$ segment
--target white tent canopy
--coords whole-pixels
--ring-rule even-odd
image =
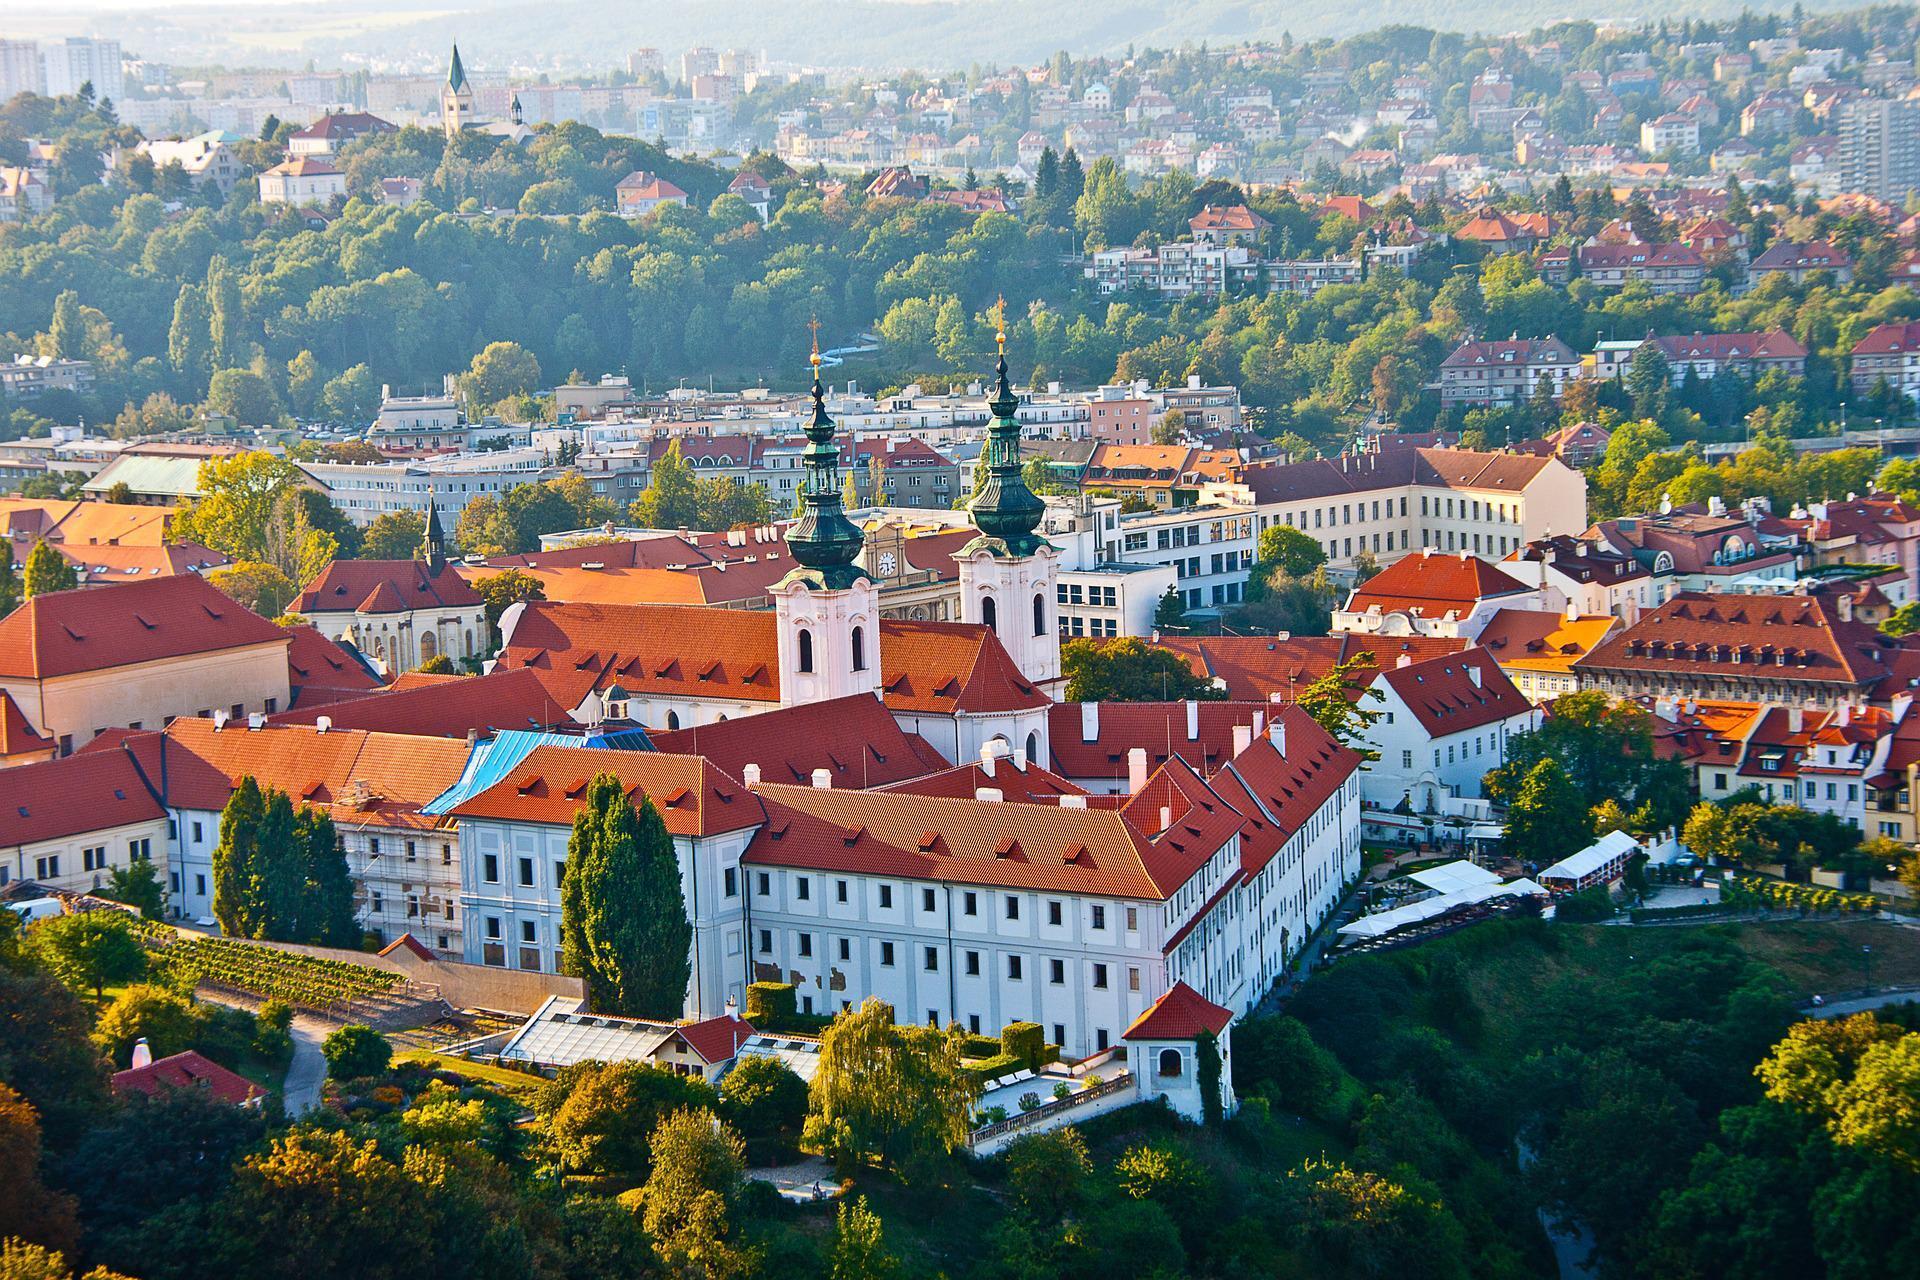
[[[1640,847],[1630,834],[1617,830],[1608,833],[1586,848],[1539,872],[1541,878],[1551,877],[1575,882],[1601,869],[1615,859],[1635,852]]]
[[[1352,938],[1378,938],[1460,908],[1505,897],[1546,896],[1547,891],[1532,880],[1522,878],[1506,883],[1495,882],[1444,894],[1359,918],[1339,930],[1339,934]]]
[[[1408,873],[1407,878],[1443,894],[1500,883],[1498,875],[1468,860],[1461,859]]]

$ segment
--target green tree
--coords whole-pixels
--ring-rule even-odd
[[[0,1236],[10,1253],[0,1264],[0,1276],[13,1280],[18,1274],[11,1252],[21,1241],[58,1250],[71,1250],[78,1242],[77,1204],[72,1197],[50,1189],[42,1179],[42,1136],[38,1113],[18,1091],[0,1083],[0,1177],[8,1192],[0,1201]]]
[[[129,985],[102,1011],[93,1033],[93,1040],[116,1067],[127,1064],[136,1041],[145,1038],[156,1060],[191,1048],[198,1025],[192,1003],[169,987],[143,982]]]
[[[772,1154],[791,1146],[800,1134],[808,1108],[807,1083],[778,1059],[763,1055],[743,1056],[721,1081],[721,1114],[754,1150]]]
[[[273,564],[257,561],[241,560],[208,573],[207,580],[225,595],[252,612],[266,618],[280,616],[299,592],[299,587],[287,574]]]
[[[1528,773],[1507,809],[1506,846],[1512,856],[1544,866],[1555,863],[1590,843],[1589,827],[1581,820],[1587,811],[1576,787],[1557,759],[1542,759]]]
[[[198,542],[239,560],[270,561],[270,529],[287,494],[305,483],[305,474],[292,462],[262,451],[252,451],[211,459],[201,463],[197,483],[201,497],[174,518],[173,535],[178,540]]]
[[[517,343],[497,341],[489,344],[472,358],[468,371],[460,377],[460,388],[469,403],[483,411],[509,397],[533,394],[540,386],[541,371],[537,359]]]
[[[311,350],[302,350],[287,364],[287,396],[295,414],[303,418],[313,418],[319,409],[324,388],[324,373]]]
[[[1660,348],[1649,340],[1636,348],[1629,362],[1625,378],[1626,388],[1632,400],[1635,416],[1644,419],[1659,419],[1663,414],[1671,385],[1671,368]]]
[[[333,418],[348,423],[370,422],[379,407],[381,389],[377,378],[365,363],[353,365],[337,376],[327,381],[321,394],[320,407]]]
[[[1363,741],[1367,733],[1383,714],[1364,705],[1368,701],[1382,701],[1385,695],[1371,685],[1377,668],[1373,654],[1368,650],[1339,663],[1311,684],[1297,699],[1297,705],[1344,745],[1359,751],[1370,761],[1379,759],[1378,751],[1366,746]]]
[[[651,1136],[652,1165],[643,1191],[643,1223],[663,1266],[671,1276],[710,1278],[751,1274],[751,1254],[740,1250],[729,1224],[730,1209],[739,1196],[744,1172],[744,1146],[738,1136],[709,1110],[680,1108],[662,1118]]]
[[[652,1140],[660,1121],[675,1110],[692,1108],[712,1111],[719,1103],[714,1089],[701,1078],[681,1075],[644,1062],[593,1063],[566,1069],[541,1104],[547,1114],[546,1136],[564,1171],[599,1175],[629,1182],[644,1182],[652,1167]]]
[[[242,776],[222,811],[218,841],[212,859],[213,883],[213,913],[223,933],[232,937],[247,938],[258,937],[267,926],[267,910],[261,885],[262,865],[266,855],[259,841],[267,801],[253,776]]]
[[[1295,578],[1307,577],[1326,563],[1326,553],[1320,542],[1308,534],[1290,525],[1276,523],[1259,534],[1258,560],[1252,572],[1256,575],[1278,571]]]
[[[223,415],[243,426],[271,426],[279,423],[282,413],[278,397],[271,383],[260,375],[246,369],[226,368],[215,372],[210,380],[205,406],[208,412]]]
[[[209,311],[204,290],[196,284],[181,284],[175,303],[168,335],[168,361],[191,395],[212,373],[213,355]]]
[[[677,1018],[683,1010],[690,973],[692,933],[682,892],[678,858],[660,813],[650,798],[644,797],[637,812],[615,774],[602,772],[590,782],[583,807],[576,813],[568,848],[567,873],[562,882],[562,942],[567,972],[585,980],[589,1006],[597,1011],[637,1017]]]
[[[15,569],[10,547],[0,551],[0,618],[3,618],[17,608],[22,599],[23,584]]]
[[[1223,694],[1197,673],[1179,655],[1133,636],[1096,644],[1085,640],[1072,640],[1062,647],[1062,670],[1066,678],[1066,700],[1072,702],[1093,701],[1146,702],[1219,699]]]
[[[209,315],[209,336],[216,374],[229,371],[244,360],[243,347],[244,308],[237,275],[224,258],[217,256],[208,263],[205,286]],[[240,417],[241,422],[256,422],[265,420]]]
[[[24,565],[24,593],[27,600],[40,595],[75,589],[78,585],[77,573],[71,563],[43,539],[39,539],[29,553]]]
[[[1836,1020],[1797,1023],[1756,1071],[1770,1099],[1820,1120],[1836,1146],[1891,1162],[1909,1173],[1920,1173],[1920,1033],[1880,1020],[1871,1012]]]
[[[805,1128],[805,1142],[845,1170],[870,1161],[915,1181],[932,1168],[939,1157],[959,1149],[969,1136],[971,1111],[979,1090],[977,1078],[960,1068],[961,1035],[958,1030],[894,1026],[890,1007],[871,997],[857,1008],[839,1014],[823,1035],[818,1067],[810,1086],[810,1110]]]
[[[49,334],[54,355],[61,359],[74,360],[90,360],[93,355],[79,293],[68,288],[59,293],[55,300]]]
[[[1044,1133],[1021,1135],[1008,1144],[1001,1156],[1012,1197],[1023,1212],[1042,1224],[1053,1224],[1079,1207],[1093,1168],[1086,1144],[1078,1129],[1071,1126]]]
[[[1185,629],[1187,612],[1184,598],[1177,588],[1169,587],[1157,603],[1154,620],[1154,629],[1165,631],[1179,631]]]
[[[697,484],[691,468],[685,461],[679,439],[670,441],[664,455],[650,468],[648,486],[631,505],[630,517],[637,526],[644,528],[666,529],[691,528],[699,523]]]
[[[108,884],[103,891],[105,896],[137,908],[143,917],[150,920],[159,920],[165,915],[165,892],[158,869],[151,859],[144,858],[131,861],[126,867],[109,868]]]
[[[133,982],[147,971],[147,954],[124,914],[116,910],[98,910],[58,916],[36,924],[27,933],[31,951],[46,970],[74,989],[90,989],[98,999],[106,986]]]
[[[242,1280],[291,1280],[294,1275],[319,1280],[399,1280],[417,1270],[419,1258],[434,1256],[436,1205],[398,1164],[381,1154],[378,1143],[335,1130],[297,1129],[273,1140],[268,1150],[247,1157],[237,1169],[227,1193],[213,1206],[213,1220],[221,1224],[215,1241],[230,1273]],[[368,1249],[369,1240],[380,1240],[380,1249]]]
[[[392,1056],[391,1046],[385,1037],[368,1026],[356,1024],[341,1027],[331,1033],[321,1042],[329,1076],[335,1079],[354,1079],[379,1075],[387,1072]]]
[[[419,551],[425,539],[425,519],[413,511],[396,511],[381,514],[367,525],[364,535],[361,550],[362,557],[369,560],[411,560]]]
[[[25,959],[0,968],[0,1081],[21,1093],[32,1104],[55,1143],[64,1147],[96,1122],[109,1105],[106,1065],[88,1038],[95,1021],[92,1013],[76,994],[52,972],[39,969],[33,947],[27,947]]]
[[[363,937],[354,910],[354,888],[343,850],[331,816],[325,810],[303,805],[294,819],[294,844],[303,872],[302,904],[295,941],[345,948],[357,946]]]
[[[837,1209],[835,1225],[827,1252],[827,1280],[888,1280],[898,1271],[898,1262],[885,1249],[881,1218],[869,1208],[865,1195],[853,1200],[842,1199]]]

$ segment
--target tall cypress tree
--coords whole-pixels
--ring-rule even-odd
[[[264,915],[257,893],[260,830],[266,802],[254,777],[243,776],[222,812],[219,842],[213,854],[213,912],[224,934],[235,937],[254,937]]]
[[[261,913],[258,931],[252,936],[282,941],[303,939],[301,918],[305,888],[305,864],[297,843],[295,815],[288,794],[275,788],[265,793],[264,813],[260,825],[255,877]]]
[[[361,931],[355,916],[352,882],[333,821],[327,812],[304,806],[296,817],[296,836],[304,864],[305,896],[302,912],[302,940],[337,947],[353,947],[360,941]]]
[[[575,816],[562,892],[562,942],[566,972],[584,979],[589,1006],[596,1011],[627,1016],[674,1019],[682,1013],[691,972],[692,927],[686,912],[677,857],[659,810],[645,797],[636,812],[618,778],[603,771],[591,781],[584,806]]]

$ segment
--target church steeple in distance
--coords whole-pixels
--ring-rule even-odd
[[[969,546],[985,545],[998,556],[1022,557],[1034,554],[1046,541],[1035,533],[1045,514],[1045,503],[1027,487],[1022,471],[1020,429],[1016,416],[1019,402],[1010,386],[1005,355],[1006,337],[1004,297],[996,300],[995,319],[998,356],[995,386],[987,404],[993,416],[985,450],[977,464],[988,467],[988,479],[968,507],[974,524],[984,536]]]
[[[448,88],[456,92],[462,91],[467,87],[466,76],[457,44],[456,42],[452,47],[447,83]]]
[[[430,495],[423,536],[422,557],[430,572],[437,575],[444,567],[446,562],[444,533],[437,512],[437,506]]]
[[[847,518],[843,510],[839,450],[835,426],[825,407],[816,317],[809,325],[813,336],[811,351],[813,412],[805,431],[807,443],[802,455],[804,509],[800,519],[787,531],[786,542],[798,566],[786,580],[800,579],[814,589],[841,590],[868,576],[855,562],[863,547],[863,532]]]

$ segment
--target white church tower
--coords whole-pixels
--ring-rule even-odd
[[[1004,303],[996,306],[997,381],[989,403],[993,418],[985,451],[977,465],[988,467],[988,479],[968,508],[980,534],[954,555],[959,567],[962,621],[989,625],[1023,675],[1038,687],[1056,696],[1061,671],[1056,596],[1059,549],[1035,532],[1045,516],[1045,503],[1028,488],[1023,478],[1017,400],[1009,385],[1005,354]]]
[[[813,417],[806,429],[808,443],[802,457],[804,513],[786,535],[787,544],[798,566],[771,590],[776,616],[782,705],[810,703],[862,693],[877,694],[881,688],[878,585],[855,562],[863,546],[863,532],[844,515],[836,429],[824,406],[816,322],[813,352]]]

